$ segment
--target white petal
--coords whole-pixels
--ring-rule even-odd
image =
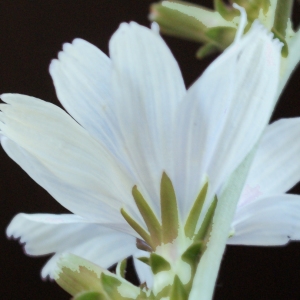
[[[134,23],[121,25],[110,41],[110,56],[113,64],[112,83],[114,98],[118,103],[115,109],[125,151],[130,159],[139,187],[158,214],[159,192],[159,185],[163,170],[171,163],[170,133],[175,109],[185,93],[184,83],[177,63],[161,37],[149,29]]]
[[[150,256],[149,252],[144,252],[146,251],[138,250],[133,256],[134,266],[141,284],[146,282],[148,288],[151,289],[153,286],[153,274],[151,269],[150,266],[144,263],[137,258],[142,257],[148,257]]]
[[[54,254],[47,262],[44,266],[41,271],[41,277],[44,279],[48,278],[53,279],[55,278],[55,276],[57,268],[57,263],[60,258],[63,254],[64,253],[56,253],[58,254]]]
[[[40,184],[64,206],[76,214],[97,220],[102,220],[101,215],[108,213],[121,215],[117,212],[125,204],[130,206],[133,202],[131,194],[133,184],[128,175],[104,147],[95,140],[69,116],[61,109],[49,103],[26,96],[5,94],[1,98],[10,105],[1,104],[0,109],[2,110],[0,127],[2,134],[16,143],[2,142],[4,148],[10,156],[20,164],[30,176]],[[71,196],[63,194],[73,189]]]
[[[114,115],[111,109],[111,104],[112,100],[110,83],[111,75],[111,63],[109,58],[101,51],[90,43],[80,39],[75,39],[72,44],[66,43],[63,47],[63,51],[59,53],[58,58],[51,62],[49,70],[53,80],[59,100],[69,113],[85,128],[93,135],[103,142],[112,151],[117,155],[119,146],[113,123],[114,119]]]
[[[300,179],[300,118],[292,118],[290,119],[282,119],[268,126],[262,138],[248,176],[240,201],[239,205],[241,205],[245,202],[252,201],[260,196],[266,196],[270,194],[284,193],[294,186]]]
[[[267,246],[286,244],[289,240],[300,240],[300,195],[287,195],[279,195],[259,198],[242,206],[237,209],[232,225],[234,232],[234,236],[228,239],[228,244],[235,244]]]
[[[12,221],[6,230],[9,237],[20,238],[20,242],[25,244],[25,250],[27,254],[34,255],[43,255],[52,253],[56,253],[48,262],[45,266],[42,272],[43,277],[52,276],[56,267],[56,263],[60,255],[64,253],[72,253],[94,262],[104,268],[108,268],[115,263],[133,254],[137,250],[135,244],[136,238],[131,236],[114,230],[100,224],[87,222],[87,220],[75,215],[65,215],[35,214],[31,215],[25,214],[18,214]]]
[[[25,170],[31,178],[44,188],[60,203],[67,203],[67,207],[71,209],[78,205],[78,211],[80,208],[81,203],[88,203],[92,198],[91,192],[79,188],[71,184],[62,181],[39,161],[25,150],[12,141],[5,137],[0,140],[3,148],[9,156]],[[120,221],[120,215],[118,210],[100,202],[101,200],[99,197],[98,212],[96,217],[98,221],[105,222],[116,222]],[[84,214],[84,209],[80,211]],[[90,218],[94,218],[93,214]],[[93,198],[95,198],[94,194]]]
[[[177,165],[173,175],[176,188],[179,186],[183,188],[177,191],[180,202],[184,204],[182,210],[186,213],[188,208],[199,192],[203,175],[208,175],[213,192],[217,192],[228,176],[242,161],[258,140],[269,119],[274,105],[279,76],[280,54],[280,46],[278,41],[274,41],[260,25],[255,24],[249,33],[231,46],[212,63],[200,78],[188,91],[186,98],[178,109],[176,120],[176,129],[174,133],[174,144],[173,148],[176,153],[176,159]]]

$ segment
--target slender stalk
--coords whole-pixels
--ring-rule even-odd
[[[284,37],[286,36],[286,31],[288,19],[291,17],[293,5],[294,0],[278,0],[276,9],[275,14],[274,27],[276,31]]]
[[[236,208],[239,199],[257,147],[255,147],[240,166],[236,170],[231,177],[224,191],[221,196],[214,215],[212,231],[210,237],[207,249],[201,259],[197,270],[190,295],[189,300],[207,300],[212,299],[216,280],[225,248],[229,233],[231,224]]]

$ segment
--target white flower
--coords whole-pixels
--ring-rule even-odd
[[[144,27],[132,23],[121,25],[110,41],[110,60],[104,53],[85,41],[77,39],[71,44],[65,44],[58,58],[51,63],[50,70],[59,100],[72,117],[54,105],[28,96],[13,94],[5,94],[0,98],[8,104],[1,104],[0,125],[3,149],[38,183],[43,187],[59,202],[74,214],[66,215],[34,214],[19,214],[12,221],[7,230],[8,236],[18,237],[25,246],[26,253],[33,255],[55,253],[42,270],[42,277],[52,276],[58,256],[69,251],[106,268],[130,255],[138,256],[142,253],[136,246],[136,238],[142,238],[126,221],[120,213],[122,208],[147,232],[146,224],[132,196],[132,188],[136,185],[156,216],[160,221],[160,182],[164,172],[170,177],[176,193],[179,215],[180,233],[192,206],[204,184],[208,181],[207,199],[197,225],[198,229],[214,195],[218,196],[230,175],[258,142],[270,118],[276,99],[279,76],[280,44],[272,39],[261,26],[255,24],[249,33],[237,41],[215,60],[190,89],[186,92],[179,68],[169,49],[159,35]],[[228,242],[248,244],[263,244],[263,232],[273,236],[273,244],[288,242],[288,236],[297,239],[293,226],[299,227],[297,218],[289,219],[289,212],[298,209],[297,196],[287,196],[281,195],[299,179],[296,169],[300,162],[294,163],[300,143],[285,143],[300,132],[299,119],[281,121],[269,126],[261,142],[244,190],[259,185],[262,197],[249,201],[243,196],[233,223],[234,234]],[[276,227],[268,226],[269,209],[285,216],[282,220],[287,226]],[[151,281],[151,275],[141,274],[145,267],[140,263],[136,267],[144,281]],[[264,212],[257,215],[255,209],[264,207]],[[282,163],[286,164],[286,170],[281,174]],[[270,199],[270,195],[276,193],[274,203]],[[277,181],[269,179],[270,172]],[[168,251],[166,247],[161,252]]]

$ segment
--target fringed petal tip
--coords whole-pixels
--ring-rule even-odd
[[[14,97],[17,97],[21,94],[9,93],[3,93],[5,94],[1,94],[0,97],[1,100],[6,103],[9,104]]]
[[[26,255],[35,257],[38,256],[45,256],[43,255],[38,255],[32,254],[32,249],[29,248],[27,244],[28,240],[27,238],[26,240],[26,234],[23,234],[20,230],[20,226],[24,226],[24,224],[23,224],[17,220],[15,220],[18,215],[12,220],[12,221],[9,225],[6,230],[6,234],[9,239],[13,239],[18,241],[21,245]],[[57,261],[59,257],[60,254],[56,254],[52,257],[51,257],[41,271],[41,277],[43,281],[49,280],[53,281],[55,279],[55,275],[58,270]],[[18,214],[21,215],[23,214]]]
[[[24,252],[28,255],[35,255],[35,254],[27,243],[29,242],[28,236],[25,231],[24,233],[24,227],[25,229],[27,224],[26,219],[26,215],[22,213],[18,213],[12,220],[8,226],[6,230],[6,234],[9,239],[13,239],[18,241],[22,246],[24,250]]]
[[[80,38],[76,38],[70,43],[64,43],[62,46],[62,51],[59,51],[57,55],[57,59],[53,59],[50,64],[49,67],[49,73],[52,75],[54,68],[56,68],[58,63],[60,63],[64,62],[64,60],[70,56],[79,49],[86,47],[92,47],[98,50],[95,46],[84,40]]]
[[[60,258],[67,254],[65,253],[56,253],[54,256],[49,259],[42,269],[40,274],[41,274],[42,279],[46,281],[47,280],[55,280],[58,276],[60,272],[61,269],[59,264],[60,260]]]
[[[4,93],[0,95],[0,99],[3,101],[4,101],[3,98],[5,98],[6,95],[11,95],[7,93]]]
[[[54,60],[52,60],[52,62],[55,61],[62,63],[62,64],[65,63],[68,58],[69,57],[68,52],[70,52],[72,47],[73,47],[73,45],[69,43],[65,43],[64,45],[63,43],[63,47],[62,51],[59,52],[57,56],[58,58]]]
[[[18,230],[19,226],[22,226],[22,222],[19,222],[20,218],[18,217],[23,214],[17,214],[12,220],[8,226],[6,230],[6,234],[8,238],[12,238],[17,239],[21,237],[21,235]]]
[[[35,97],[17,93],[5,93],[0,95],[1,100],[7,104],[20,104],[18,103],[25,104],[29,104],[31,105],[35,103],[41,103],[39,102],[47,103],[48,106],[48,102],[41,100]],[[6,107],[8,106],[4,106],[0,104],[0,107]]]
[[[13,102],[18,101],[26,100],[26,98],[31,99],[37,99],[37,98],[30,96],[25,95],[16,93],[3,93],[5,94],[1,94],[0,97],[2,100],[8,104],[12,104]]]
[[[52,75],[56,69],[59,62],[58,59],[52,59],[50,65],[49,64],[49,68],[48,70],[51,76],[54,76]]]
[[[64,63],[64,62],[68,57],[69,56],[68,53],[71,52],[74,47],[74,41],[77,39],[75,39],[71,42],[73,43],[64,43],[62,46],[62,51],[59,51],[57,55],[57,58],[52,60],[49,66],[49,72],[52,77],[55,70],[56,70],[60,63]]]
[[[273,45],[278,48],[278,51],[282,51],[281,50],[284,45],[278,38],[274,38],[274,34],[267,29],[259,20],[255,20],[252,25],[251,30],[250,28],[249,34],[250,36],[250,32],[253,35],[257,35],[256,38],[265,39],[266,39],[267,42],[272,42]]]
[[[111,45],[113,44],[115,39],[121,36],[124,37],[124,35],[129,36],[131,36],[132,32],[132,28],[133,29],[139,25],[132,21],[128,23],[124,22],[120,24],[116,32],[112,35],[110,40],[109,41],[109,49],[111,49]],[[110,57],[112,57],[111,52],[110,53]]]
[[[118,30],[112,35],[111,40],[113,39],[116,34],[136,34],[137,30],[143,30],[141,31],[149,30],[147,31],[154,33],[156,36],[158,32],[159,34],[159,26],[156,22],[152,22],[151,27],[151,29],[147,27],[140,25],[137,23],[133,21],[132,21],[128,23],[126,22],[124,22],[120,24]]]
[[[160,27],[158,23],[156,22],[152,22],[151,25],[151,30],[155,33],[159,35],[160,33]]]

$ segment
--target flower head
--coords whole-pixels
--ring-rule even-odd
[[[42,277],[53,276],[58,258],[61,254],[69,252],[89,260],[105,268],[129,256],[144,257],[144,262],[149,262],[154,277],[154,293],[161,292],[164,286],[176,281],[190,288],[193,274],[202,252],[206,249],[214,211],[218,198],[232,174],[258,142],[268,122],[276,101],[279,74],[281,45],[256,22],[245,36],[236,40],[216,61],[212,63],[200,78],[186,91],[178,65],[167,46],[157,33],[134,23],[121,25],[110,41],[110,58],[92,45],[78,38],[71,44],[65,44],[62,51],[50,66],[50,72],[60,101],[70,115],[54,105],[32,97],[14,94],[5,94],[0,97],[7,104],[1,104],[0,125],[3,149],[38,183],[73,214],[61,215],[37,214],[18,214],[7,228],[7,234],[16,238],[20,237],[28,254],[37,255],[55,253],[42,270]],[[235,232],[231,240],[236,239],[241,221],[235,221],[233,225]],[[137,270],[150,269],[147,265],[137,262]],[[153,276],[139,275],[150,284]],[[258,155],[258,163],[252,168],[259,168],[261,160]],[[196,262],[191,262],[192,257],[197,257]]]

